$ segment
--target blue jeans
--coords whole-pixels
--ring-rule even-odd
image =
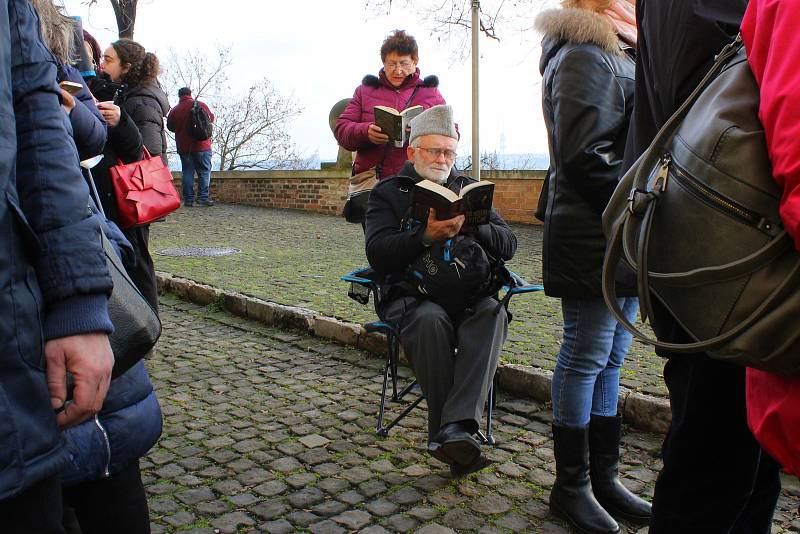
[[[195,198],[194,189],[194,175],[197,174],[198,180],[198,191],[197,200],[202,202],[209,200],[209,187],[211,174],[211,162],[212,150],[198,152],[192,152],[185,154],[180,154],[182,169],[182,181],[183,199],[185,203],[190,202],[194,202]]]
[[[603,298],[561,298],[564,334],[553,377],[551,391],[554,423],[559,426],[584,427],[589,424],[590,414],[604,416],[615,416],[617,411],[620,370],[633,336],[620,326],[607,308]],[[622,298],[618,300],[625,317],[632,322],[638,310],[638,298]]]

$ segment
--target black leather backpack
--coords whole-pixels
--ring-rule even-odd
[[[713,358],[785,374],[800,374],[800,257],[782,226],[778,210],[781,191],[773,179],[763,129],[758,117],[759,91],[746,60],[741,37],[722,51],[713,67],[695,91],[663,127],[649,148],[622,179],[602,217],[608,244],[603,269],[603,292],[607,304],[621,324],[643,341],[674,352],[707,352]],[[625,320],[614,296],[614,277],[620,260],[635,270],[643,319],[651,315],[651,298],[657,298],[696,342],[685,344],[666,343],[648,338]]]

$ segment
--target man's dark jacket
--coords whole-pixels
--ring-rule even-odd
[[[409,265],[427,249],[423,241],[425,224],[416,225],[406,231],[400,226],[408,214],[411,203],[411,197],[414,184],[423,179],[415,170],[412,163],[406,162],[398,175],[382,180],[371,193],[365,222],[366,230],[366,253],[369,263],[376,271],[385,275],[395,275],[401,278]],[[474,235],[476,239],[487,252],[494,257],[506,261],[510,260],[516,251],[517,243],[515,235],[502,218],[492,209],[489,223],[479,226]],[[471,178],[459,175],[452,171],[446,182],[446,186],[455,192],[475,181]],[[398,296],[403,293],[393,293]]]
[[[0,0],[0,252],[0,422],[0,500],[5,499],[60,471],[67,460],[46,385],[43,348],[46,340],[87,332],[110,332],[113,328],[108,317],[107,296],[112,286],[100,241],[100,229],[96,218],[88,217],[88,188],[81,175],[68,119],[60,105],[56,74],[56,61],[39,38],[39,23],[28,0]]]
[[[604,17],[585,9],[566,8],[545,11],[537,18],[536,27],[544,35],[541,60],[543,113],[549,137],[550,159],[543,245],[543,280],[546,293],[551,296],[585,298],[602,297],[602,267],[606,243],[602,228],[602,214],[620,178],[630,118],[633,109],[634,63],[630,47],[622,43]],[[636,296],[633,285],[618,289],[618,296]]]
[[[648,147],[659,130],[692,92],[713,64],[715,55],[735,38],[747,6],[747,0],[705,0],[677,2],[647,1],[637,0],[637,22],[639,37],[637,45],[635,105],[625,155],[625,171],[629,168]],[[658,299],[653,299],[654,313],[652,325],[657,337],[662,341],[683,343],[693,341],[661,305]],[[655,349],[658,354],[665,356],[671,354],[662,349]]]

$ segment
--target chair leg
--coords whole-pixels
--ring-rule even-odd
[[[487,400],[487,413],[486,436],[482,436],[485,442],[490,445],[494,445],[495,441],[492,430],[493,420],[493,411],[496,400],[497,378],[496,373],[493,378]]]
[[[391,367],[392,387],[392,402],[399,402],[402,395],[398,396],[397,386],[398,378],[397,376],[398,372],[399,348],[399,342],[396,336],[392,335],[388,342],[388,349]]]
[[[391,364],[391,355],[387,353],[387,360],[385,365],[381,398],[377,423],[376,430],[379,435],[385,436],[387,431],[383,426],[383,422],[387,387]],[[392,352],[390,348],[389,353]]]
[[[384,437],[388,435],[389,430],[395,426],[398,423],[415,408],[419,405],[418,404],[425,398],[421,395],[416,398],[416,399],[403,409],[403,411],[393,420],[386,426],[381,429],[379,429],[378,434]]]

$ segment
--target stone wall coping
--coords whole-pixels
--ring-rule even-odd
[[[159,289],[200,305],[207,305],[215,301],[223,308],[234,315],[271,325],[297,330],[341,344],[355,346],[370,353],[384,356],[386,346],[385,338],[382,334],[367,333],[361,325],[323,316],[312,310],[274,303],[246,295],[217,288],[162,272],[156,272]],[[669,401],[621,388],[618,400],[618,410],[626,423],[638,429],[665,434],[671,417]],[[552,372],[530,366],[501,362],[497,372],[499,385],[502,389],[519,396],[531,397],[542,402],[549,402]]]
[[[212,171],[212,180],[239,180],[243,179],[254,180],[275,180],[279,179],[316,180],[340,180],[348,178],[350,174],[349,170],[334,169],[314,170],[255,170],[233,171]],[[481,174],[482,179],[490,180],[544,180],[547,170],[483,170]],[[172,171],[173,179],[181,179],[181,171]]]

